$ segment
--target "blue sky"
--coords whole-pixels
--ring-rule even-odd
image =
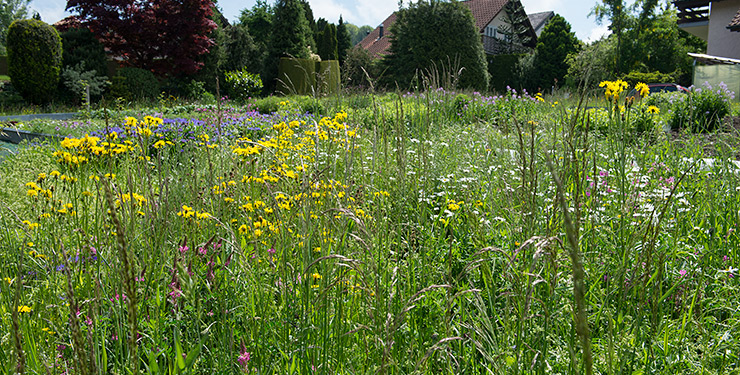
[[[316,18],[322,17],[331,22],[337,23],[340,13],[346,22],[358,25],[366,25],[377,26],[392,12],[398,9],[398,0],[308,0]],[[551,10],[563,16],[570,23],[578,38],[585,41],[596,40],[607,32],[606,25],[597,25],[593,17],[587,16],[598,0],[520,0],[528,14],[532,13]],[[65,12],[66,0],[33,0],[30,5],[33,10],[38,11],[44,21],[48,23],[53,23],[67,16]],[[247,8],[251,8],[257,0],[219,0],[218,3],[226,17],[231,21],[236,20],[241,10]],[[408,0],[403,1],[408,5]]]

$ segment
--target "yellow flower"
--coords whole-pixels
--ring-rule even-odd
[[[12,279],[8,277],[4,277],[3,280],[9,284],[7,285],[12,285],[12,284],[14,280],[15,279]]]
[[[32,312],[32,308],[28,306],[22,305],[23,306],[18,306],[17,311],[20,313],[28,313]]]
[[[239,228],[238,230],[240,234],[245,235],[248,231],[248,227],[244,224],[242,224]]]
[[[650,91],[648,85],[642,82],[640,82],[635,85],[635,89],[639,94],[642,97],[644,97],[649,94]]]
[[[658,114],[660,111],[658,107],[650,105],[647,109],[647,113],[654,114]]]
[[[317,274],[316,272],[311,275],[314,281],[322,279],[322,277],[318,272]]]

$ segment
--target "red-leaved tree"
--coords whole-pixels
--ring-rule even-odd
[[[214,43],[207,35],[218,26],[211,20],[213,1],[207,0],[68,0],[66,9],[73,13],[78,13],[83,22],[103,43],[114,56],[122,59],[128,65],[150,70],[159,76],[186,74],[193,74],[204,65],[198,61],[198,56],[205,54]]]

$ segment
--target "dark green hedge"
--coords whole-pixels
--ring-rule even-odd
[[[488,71],[490,75],[489,89],[500,93],[505,92],[507,86],[518,89],[519,87],[517,67],[519,61],[523,55],[521,54],[504,54],[500,55],[487,55]]]
[[[26,101],[36,104],[44,104],[50,101],[53,97],[57,88],[62,65],[62,43],[58,32],[51,26],[41,21],[33,19],[14,21],[9,27],[7,36],[8,72],[13,85]]]
[[[340,71],[338,61],[332,60],[318,62],[307,59],[281,58],[279,67],[277,92],[285,95],[290,94],[303,95],[317,93],[327,94],[328,93],[333,94],[339,92],[340,82]]]

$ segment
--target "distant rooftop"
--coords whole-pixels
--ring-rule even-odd
[[[553,11],[547,11],[543,12],[540,12],[527,15],[531,24],[538,36],[541,32],[541,31],[547,23],[555,14]]]

